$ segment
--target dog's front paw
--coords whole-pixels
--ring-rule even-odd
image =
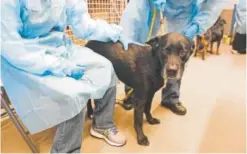
[[[147,137],[145,136],[144,136],[140,139],[136,139],[138,140],[138,144],[141,145],[145,146],[149,146],[149,141]]]
[[[148,123],[152,125],[159,124],[160,124],[160,120],[155,118],[150,118],[152,119],[147,119]]]

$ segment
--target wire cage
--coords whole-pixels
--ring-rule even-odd
[[[121,15],[127,4],[128,0],[86,0],[86,1],[88,5],[88,9],[89,13],[93,19],[101,19],[105,20],[109,23],[119,24]],[[73,34],[72,30],[68,27],[63,31],[67,34],[68,34],[74,44],[80,45],[84,45],[88,42],[87,41],[76,38]]]
[[[109,23],[119,24],[121,15],[127,4],[127,0],[87,0],[88,8],[88,10],[92,18],[97,19],[101,19],[105,20]]]

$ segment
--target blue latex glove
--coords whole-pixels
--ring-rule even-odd
[[[85,0],[66,0],[66,6],[67,6],[66,10],[67,20],[66,18],[67,25],[70,25],[75,36],[78,38],[85,40],[95,40],[103,42],[109,42],[111,41],[116,42],[118,41],[121,34],[122,34],[123,28],[115,24],[110,24],[103,20],[98,19],[96,20],[92,19],[89,13],[88,14],[88,9],[87,4]]]
[[[125,51],[129,49],[128,48],[129,40],[128,42],[126,38],[125,40],[125,38],[122,34],[119,39],[119,42],[122,43],[123,47]]]
[[[131,40],[127,38],[123,35],[120,35],[119,42],[122,43],[124,50],[127,51],[128,50],[128,46],[130,43],[142,46],[146,46],[145,45]]]
[[[179,14],[183,12],[184,11],[182,7],[177,8],[174,10],[170,9],[172,8],[175,7],[170,4],[172,3],[167,3],[167,0],[152,0],[154,7],[163,12],[166,13],[166,16],[169,16],[171,12],[174,13]],[[181,1],[180,3],[182,3]]]
[[[185,29],[182,33],[184,35],[190,39],[190,40],[194,40],[193,39],[198,33],[198,28],[199,30],[198,25],[194,24],[192,25],[191,25],[186,28]]]
[[[81,65],[77,65],[72,62],[69,61],[65,59],[61,60],[59,63],[52,65],[56,67],[51,68],[50,71],[53,75],[60,77],[67,77],[65,76],[71,77],[77,80],[81,78],[84,74],[85,66]]]
[[[83,77],[84,73],[85,66],[78,66],[77,64],[77,66],[70,68],[66,68],[65,71],[66,75],[73,78],[77,80]]]

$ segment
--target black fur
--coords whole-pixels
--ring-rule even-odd
[[[212,35],[211,42],[210,46],[211,44],[211,46],[210,50],[212,54],[213,52],[213,45],[216,41],[217,45],[217,49],[216,54],[220,55],[219,54],[219,49],[221,42],[222,39],[224,34],[224,24],[226,24],[226,21],[220,17],[219,18],[211,29]]]
[[[184,68],[184,65],[189,58],[193,51],[193,47],[190,41],[184,36],[180,34],[176,33],[170,33],[160,37],[156,37],[147,42],[150,46],[141,46],[130,43],[128,51],[124,51],[122,45],[119,43],[105,43],[97,41],[91,41],[85,46],[91,49],[95,52],[105,57],[111,61],[113,65],[115,71],[118,77],[124,84],[128,85],[134,89],[133,94],[133,99],[135,103],[134,114],[134,125],[137,135],[137,140],[140,145],[149,145],[149,142],[143,131],[142,124],[143,126],[143,114],[145,113],[147,120],[149,124],[158,124],[161,122],[152,116],[150,111],[151,107],[152,100],[155,93],[157,91],[164,85],[164,81],[163,72],[169,69],[169,66],[176,65],[180,72],[176,77],[177,79],[181,79]]]

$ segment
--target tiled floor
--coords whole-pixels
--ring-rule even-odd
[[[199,58],[192,58],[189,63],[183,79],[181,90],[181,99],[188,110],[187,116],[178,116],[163,108],[159,105],[161,96],[160,91],[158,91],[153,101],[153,115],[161,120],[161,125],[152,126],[144,122],[144,130],[150,141],[150,146],[146,147],[140,146],[136,143],[136,138],[133,126],[133,115],[132,111],[125,111],[116,104],[115,117],[116,125],[122,130],[129,140],[124,147],[116,148],[107,145],[104,141],[93,138],[89,135],[88,129],[90,128],[91,122],[87,120],[84,129],[83,149],[82,152],[147,152],[216,152],[246,152],[246,116],[246,95],[246,68],[245,64],[246,60],[244,55],[232,55],[229,51],[229,46],[223,44],[220,51],[225,51],[219,56],[211,55],[204,61]],[[30,152],[20,136],[10,121],[7,119],[2,121],[1,152]],[[33,136],[41,152],[48,152],[54,132],[54,128],[44,132]],[[120,99],[123,95],[123,86],[121,83],[118,88],[118,96]]]

